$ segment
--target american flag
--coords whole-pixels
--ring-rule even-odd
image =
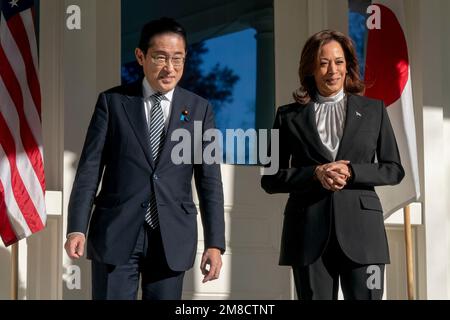
[[[41,104],[40,87],[38,77],[38,61],[34,15],[34,0],[0,0],[0,143],[0,235],[6,247],[43,229],[46,223],[46,215],[44,198],[45,190],[45,184],[42,141]]]

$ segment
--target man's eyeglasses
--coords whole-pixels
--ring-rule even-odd
[[[152,61],[155,65],[160,66],[167,66],[169,59],[173,67],[179,67],[183,66],[185,61],[185,57],[181,56],[174,56],[170,57],[165,55],[154,55],[156,56],[151,56]]]

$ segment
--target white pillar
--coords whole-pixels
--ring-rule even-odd
[[[298,66],[299,68],[300,55],[303,45],[309,36],[308,27],[308,19],[307,0],[275,0],[274,4],[275,64],[275,95],[276,107],[293,102],[292,93],[299,87]]]
[[[274,64],[274,27],[273,10],[265,10],[262,14],[258,14],[252,19],[251,24],[256,30],[257,34],[255,35],[257,46],[257,65],[256,88],[256,128],[271,128],[273,124],[274,112],[272,113],[268,112],[268,110],[272,110],[275,103]]]
[[[423,101],[424,177],[424,227],[423,234],[426,264],[426,299],[449,299],[449,262],[450,258],[449,245],[449,237],[450,215],[448,209],[449,202],[448,198],[449,190],[448,183],[449,161],[448,157],[449,153],[448,143],[444,141],[444,133],[448,132],[449,124],[448,118],[449,112],[448,90],[444,86],[447,76],[445,72],[448,56],[449,40],[445,36],[446,15],[445,8],[449,8],[445,0],[420,1],[420,33]]]
[[[310,35],[325,29],[332,29],[348,35],[348,0],[307,0],[308,24],[308,31]]]
[[[81,30],[71,30],[65,29],[64,34],[64,151],[63,207],[64,217],[62,238],[64,242],[67,220],[67,207],[74,177],[87,129],[99,92],[120,84],[120,69],[121,65],[120,54],[121,49],[120,44],[121,31],[120,16],[121,0],[65,0],[65,7],[72,5],[79,5],[81,12]],[[69,289],[64,283],[63,288],[63,299],[90,299],[90,262],[84,258],[73,263],[64,252],[63,257],[63,265],[65,276],[70,275],[68,267],[72,264],[79,266],[81,271],[81,289]]]

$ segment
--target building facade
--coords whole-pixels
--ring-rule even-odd
[[[90,262],[85,259],[74,262],[69,260],[64,251],[68,199],[87,127],[99,92],[121,83],[121,67],[140,30],[139,18],[133,19],[145,1],[126,1],[131,8],[125,8],[120,0],[39,0],[39,45],[45,163],[47,186],[48,223],[46,230],[19,242],[19,299],[90,299]],[[446,16],[450,11],[450,3],[445,0],[404,0],[406,24],[406,37],[409,49],[421,186],[421,197],[411,206],[415,283],[415,294],[418,299],[450,299],[450,213],[446,208],[450,207],[450,145],[445,141],[450,141],[450,82],[445,78],[450,72],[450,22]],[[297,72],[300,53],[305,40],[313,33],[327,28],[348,31],[348,0],[300,0],[242,1],[227,0],[205,1],[181,1],[171,1],[171,10],[154,3],[161,15],[173,16],[186,27],[191,41],[238,31],[250,26],[256,31],[256,111],[272,110],[272,115],[278,106],[292,102],[292,93],[299,85]],[[279,245],[282,219],[286,195],[267,196],[260,187],[259,167],[222,164],[225,201],[227,251],[223,258],[224,265],[220,280],[202,284],[199,263],[203,248],[201,227],[199,231],[198,257],[195,267],[186,274],[183,299],[295,299],[293,279],[289,268],[278,266]],[[392,263],[387,267],[385,299],[406,299],[406,272],[402,211],[395,213],[386,220]],[[0,299],[9,299],[11,261],[10,250],[0,246]],[[81,29],[67,28],[71,4],[80,7]],[[255,124],[267,124],[264,111]],[[121,22],[136,20],[136,25],[128,22],[126,32]],[[156,18],[150,11],[146,18]]]

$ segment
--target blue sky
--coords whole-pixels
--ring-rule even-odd
[[[202,66],[203,71],[208,72],[217,62],[222,66],[226,66],[233,70],[233,72],[239,76],[239,80],[235,83],[233,94],[233,102],[225,105],[216,115],[217,122],[218,127],[222,129],[227,128],[241,128],[245,129],[254,127],[255,123],[255,113],[256,75],[256,41],[255,37],[256,31],[253,29],[246,29],[242,31],[225,35],[205,41],[205,45],[209,51],[203,56],[204,62]]]

